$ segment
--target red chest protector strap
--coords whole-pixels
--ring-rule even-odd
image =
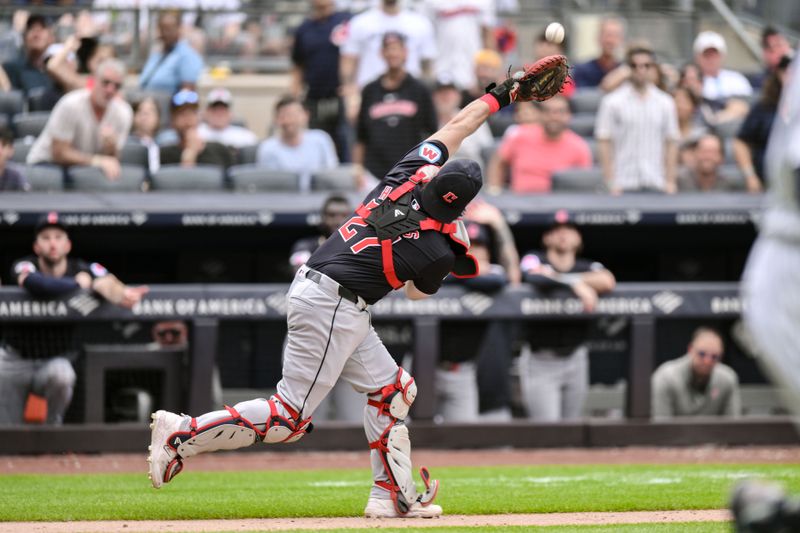
[[[375,228],[381,248],[381,254],[384,275],[389,285],[396,289],[403,287],[404,283],[397,277],[393,257],[393,243],[399,236],[416,231],[425,231],[432,230],[452,236],[457,230],[457,223],[443,223],[429,217],[422,218],[422,214],[410,207],[411,201],[411,191],[417,186],[431,180],[431,173],[427,165],[419,170],[406,181],[391,192],[381,204],[370,202],[369,208],[363,204],[356,209],[356,213],[369,224]],[[397,210],[401,210],[405,216],[401,217],[397,216]],[[387,218],[386,213],[391,213]]]

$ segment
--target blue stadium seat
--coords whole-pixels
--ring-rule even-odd
[[[254,164],[256,160],[258,145],[251,145],[242,147],[237,150],[237,164],[243,165]]]
[[[594,135],[594,131],[596,116],[594,113],[577,113],[572,116],[569,126],[574,132],[583,137],[591,137]]]
[[[22,169],[27,180],[33,191],[59,192],[64,189],[63,171],[62,168],[54,165],[25,165]]]
[[[119,155],[121,163],[125,165],[131,165],[140,167],[146,170],[149,169],[149,156],[147,147],[135,142],[129,142],[124,143]]]
[[[180,191],[203,190],[213,190],[218,191],[224,189],[224,170],[219,166],[201,165],[193,167],[185,167],[178,165],[164,165],[151,178],[152,187],[153,191]]]
[[[37,112],[18,114],[13,117],[13,128],[17,138],[24,138],[29,136],[34,137],[38,137],[45,127],[50,115],[50,111],[42,111]]]
[[[594,114],[598,111],[601,100],[605,93],[598,88],[586,88],[582,89],[577,89],[568,102],[573,113],[587,113]]]
[[[313,191],[356,191],[356,186],[354,168],[352,165],[343,164],[335,168],[315,173],[312,175],[311,186]]]
[[[18,90],[9,90],[11,91],[0,92],[0,113],[9,116],[9,117],[20,113],[23,113],[25,101],[22,91]]]
[[[288,191],[299,192],[299,175],[294,172],[271,170],[251,164],[249,165],[238,165],[231,167],[228,171],[228,175],[234,191]]]
[[[142,185],[145,178],[145,169],[139,166],[122,165],[120,177],[115,180],[109,180],[99,168],[84,166],[73,166],[68,169],[67,174],[73,190],[84,191],[128,191],[133,192],[142,190]]]
[[[586,169],[582,168],[567,169],[555,172],[552,177],[552,192],[606,192],[602,169],[595,167]]]

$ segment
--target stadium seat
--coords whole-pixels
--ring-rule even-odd
[[[33,139],[15,139],[14,144],[14,153],[12,157],[11,156],[11,161],[21,164],[25,164],[26,162],[27,156],[31,148],[33,143]]]
[[[117,180],[109,180],[103,173],[101,169],[95,167],[81,166],[73,166],[68,169],[67,174],[73,190],[82,191],[140,191],[145,178],[145,171],[143,167],[128,165],[121,166],[121,174]]]
[[[41,133],[50,117],[50,112],[46,111],[41,111],[32,113],[18,114],[13,117],[13,127],[17,138],[24,138],[29,136],[38,137]]]
[[[248,146],[245,146],[237,150],[237,164],[242,165],[255,164],[258,145],[252,145]]]
[[[594,113],[577,113],[572,116],[569,126],[574,132],[583,137],[592,137],[594,134],[595,121],[596,117]]]
[[[299,175],[293,172],[272,170],[267,169],[253,165],[237,165],[230,168],[228,173],[233,189],[237,191],[299,191]]]
[[[22,92],[18,90],[12,90],[4,92],[0,92],[0,114],[11,116],[18,114],[23,113],[24,109],[24,97]]]
[[[495,142],[494,144],[481,148],[480,152],[483,163],[483,168],[488,169],[490,163],[493,156],[497,150],[499,146],[500,142]]]
[[[581,168],[567,169],[555,172],[552,177],[552,188],[553,192],[605,192],[606,189],[601,168],[593,167],[591,168]]]
[[[719,124],[714,126],[714,130],[721,138],[726,139],[735,137],[739,131],[743,122],[743,118],[739,120],[733,120]]]
[[[39,87],[28,92],[28,112],[51,111],[53,108],[57,99],[56,95],[50,94],[44,87]]]
[[[24,174],[33,191],[59,192],[64,189],[63,171],[60,167],[52,165],[30,165],[22,167]]]
[[[592,160],[594,165],[599,165],[599,152],[597,140],[593,137],[583,137],[583,139],[589,146],[592,156]]]
[[[123,146],[120,152],[120,162],[124,165],[131,165],[140,167],[146,170],[149,168],[149,156],[147,147],[134,142],[126,142]]]
[[[594,114],[598,111],[601,100],[605,93],[598,88],[577,89],[569,100],[571,109],[573,113],[583,113]]]
[[[180,190],[184,191],[197,190],[224,190],[224,172],[222,168],[217,166],[201,165],[194,167],[185,167],[178,165],[167,165],[162,167],[151,177],[152,189],[158,191]]]
[[[352,191],[356,190],[356,186],[354,170],[352,165],[344,164],[332,169],[315,173],[312,175],[311,186],[313,191]]]
[[[508,127],[515,123],[513,113],[507,112],[501,112],[490,115],[487,121],[493,136],[496,138],[502,137]]]

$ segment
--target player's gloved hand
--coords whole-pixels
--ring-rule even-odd
[[[487,93],[496,99],[501,108],[506,106],[516,101],[546,100],[560,92],[567,78],[569,69],[566,57],[562,55],[555,55],[545,57],[517,72],[499,84],[492,84],[486,88]]]

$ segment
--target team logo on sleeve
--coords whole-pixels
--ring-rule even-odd
[[[90,270],[92,274],[96,277],[101,277],[107,275],[108,273],[107,269],[100,264],[95,262],[90,264]]]
[[[423,159],[431,163],[435,163],[441,159],[442,155],[442,151],[436,146],[430,143],[424,143],[419,149],[418,155]]]

